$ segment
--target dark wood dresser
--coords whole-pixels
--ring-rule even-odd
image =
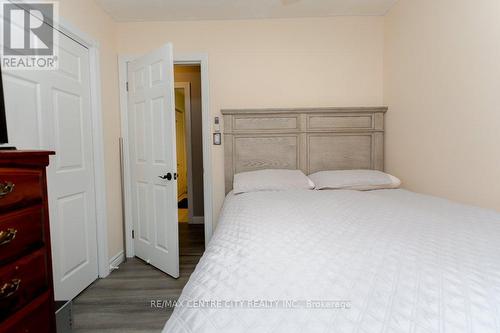
[[[21,332],[52,333],[56,331],[55,326],[54,302],[51,255],[46,176],[46,168],[49,162],[49,156],[54,152],[42,151],[0,151],[0,332]]]

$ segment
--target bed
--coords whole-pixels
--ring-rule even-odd
[[[227,195],[217,228],[209,245],[182,293],[177,306],[165,327],[164,332],[473,332],[500,332],[500,214],[400,189],[371,191],[329,190],[322,191],[302,190],[255,192],[233,195],[232,183],[226,178]],[[230,110],[225,112],[226,176],[242,171],[285,167],[302,169],[306,174],[323,169],[383,169],[383,115],[385,110],[381,108],[356,109]],[[318,121],[313,117],[368,117],[364,119],[330,119]],[[273,155],[264,151],[272,142]]]

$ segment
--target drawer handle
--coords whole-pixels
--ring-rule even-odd
[[[6,231],[2,230],[1,232],[0,230],[0,246],[3,245],[10,243],[11,241],[15,239],[17,232],[17,230],[12,228],[8,228]]]
[[[6,299],[12,296],[17,292],[19,288],[21,283],[21,279],[12,279],[10,282],[4,283],[2,287],[0,289],[0,299]]]
[[[4,183],[0,183],[0,198],[1,198],[7,195],[13,191],[15,187],[15,184],[11,182],[2,182]]]

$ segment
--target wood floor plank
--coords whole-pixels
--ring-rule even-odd
[[[136,258],[129,259],[123,263],[105,279],[99,279],[73,300],[73,328],[76,333],[93,333],[102,332],[107,333],[122,332],[147,333],[160,332],[174,309],[168,308],[155,308],[151,306],[151,301],[158,300],[176,300],[179,296],[204,251],[204,230],[203,225],[190,225],[186,223],[179,223],[180,264],[180,277],[175,279]]]

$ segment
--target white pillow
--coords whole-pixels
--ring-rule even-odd
[[[361,190],[392,189],[397,188],[401,185],[401,181],[397,178],[389,174],[380,171],[372,170],[334,170],[330,171],[322,171],[309,175],[309,177],[315,184],[315,189],[319,190],[326,189],[338,189]]]
[[[260,191],[275,191],[297,189],[304,189],[309,190],[314,188],[314,184],[301,170],[264,169],[266,170],[251,171],[239,173],[234,175],[233,184],[233,193],[237,194],[240,193]]]

